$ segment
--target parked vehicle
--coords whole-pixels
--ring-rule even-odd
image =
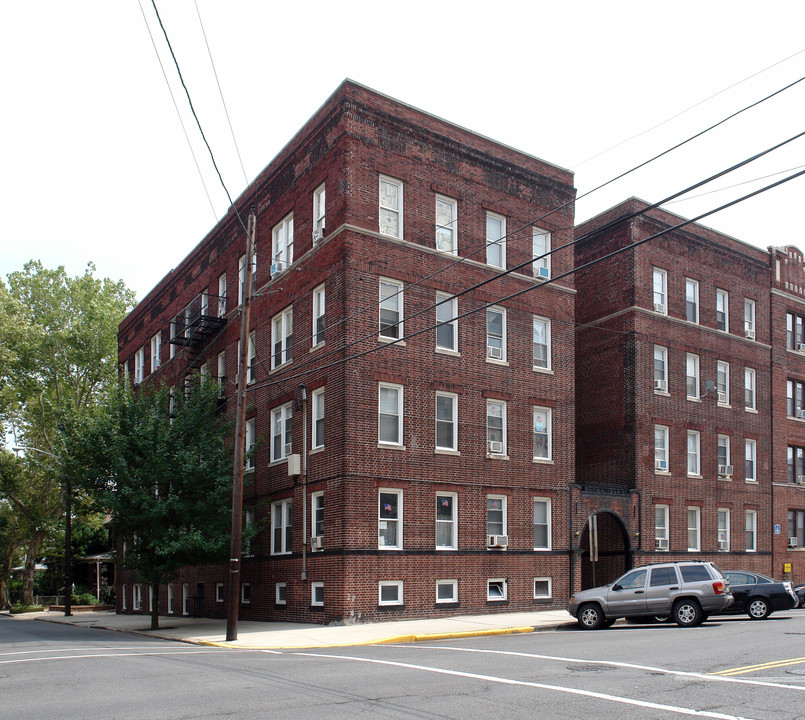
[[[733,604],[728,608],[720,612],[724,614],[731,614],[746,613],[752,620],[759,620],[767,618],[772,612],[792,609],[800,603],[791,582],[786,581],[780,582],[761,574],[744,571],[730,570],[723,573],[729,581],[734,600]]]
[[[689,627],[701,624],[709,614],[726,609],[733,601],[729,582],[713,562],[681,561],[656,564],[635,568],[608,585],[582,591],[574,594],[567,609],[577,620],[581,628],[591,630],[610,626],[619,618],[651,618],[669,615],[679,626]]]
[[[800,585],[795,587],[794,586],[794,591],[798,598],[799,607],[805,607],[805,585]]]

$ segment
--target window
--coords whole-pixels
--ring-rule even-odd
[[[380,176],[379,181],[379,233],[397,238],[403,238],[403,182],[384,176]]]
[[[532,233],[532,250],[535,260],[533,264],[534,272],[535,277],[547,279],[550,278],[550,255],[551,235],[549,231],[534,227]]]
[[[243,515],[243,519],[242,552],[244,556],[253,556],[252,545],[252,539],[255,521],[255,512],[252,510],[246,510]]]
[[[380,489],[378,496],[378,549],[402,549],[402,490],[386,490]]]
[[[325,184],[322,184],[313,191],[313,240],[314,244],[322,239],[324,235],[325,225],[326,197],[325,188]]]
[[[287,584],[284,582],[277,582],[275,585],[275,604],[280,605],[287,605]]]
[[[143,346],[136,351],[134,358],[134,384],[136,385],[142,383],[144,378],[144,365],[145,351]]]
[[[667,347],[654,345],[654,388],[655,392],[668,392],[668,376],[667,353]]]
[[[311,582],[311,606],[317,607],[324,606],[324,582]]]
[[[745,338],[753,340],[756,338],[755,315],[755,301],[747,298],[744,298],[744,318]]]
[[[219,582],[215,584],[215,603],[224,603],[224,583]]]
[[[168,584],[167,587],[167,611],[169,615],[174,613],[173,603],[174,599],[174,589],[172,585]]]
[[[322,490],[311,494],[311,526],[314,537],[318,537],[322,542],[324,537],[324,494]]]
[[[439,350],[446,350],[452,352],[458,352],[457,339],[458,323],[456,319],[457,311],[457,299],[449,295],[442,293],[437,293],[436,298],[437,302],[436,309],[436,348]]]
[[[719,434],[717,440],[717,454],[718,474],[726,476],[731,475],[730,461],[731,457],[730,450],[730,437],[727,435]]]
[[[218,282],[218,317],[224,317],[226,314],[226,300],[227,290],[226,273],[219,275]]]
[[[239,257],[238,276],[238,305],[242,305],[244,300],[246,277],[246,256],[245,254]],[[252,276],[252,288],[254,288],[254,274],[256,271],[256,265],[257,261],[256,250],[254,250],[252,258],[252,264],[251,268]]]
[[[654,311],[663,314],[667,314],[667,274],[665,270],[657,268],[653,268],[653,307]]]
[[[253,418],[245,421],[245,443],[244,447],[245,451],[245,455],[244,470],[253,470],[255,467],[255,460],[253,450],[256,441],[255,428],[256,420]]]
[[[506,496],[496,495],[487,495],[487,536],[506,536],[507,522],[506,512],[507,508],[507,500]]]
[[[226,354],[224,350],[217,355],[217,376],[219,388],[219,396],[223,397],[225,393],[226,373]]]
[[[284,405],[274,409],[271,414],[271,431],[272,435],[271,454],[270,462],[274,462],[286,459],[292,452],[292,404],[288,403]]]
[[[546,498],[535,498],[533,502],[533,548],[536,550],[550,550],[552,545],[551,540],[551,500]]]
[[[788,482],[794,484],[800,484],[805,483],[805,447],[789,445],[787,449]]]
[[[491,307],[487,309],[487,319],[486,323],[487,329],[487,359],[503,361],[506,361],[506,312],[504,308]]]
[[[452,393],[436,392],[436,429],[435,446],[437,450],[457,451],[457,412],[458,396]]]
[[[241,583],[241,603],[245,605],[250,604],[251,600],[250,583]]]
[[[654,425],[654,448],[655,472],[667,472],[669,469],[669,430],[668,426]]]
[[[133,584],[133,598],[132,609],[137,611],[142,609],[142,589],[140,584]]]
[[[129,363],[128,361],[124,361],[123,368],[123,376],[128,382],[129,378]]]
[[[729,332],[728,303],[728,294],[725,290],[716,289],[716,328],[725,332]]]
[[[187,617],[190,613],[190,592],[188,583],[182,583],[182,614]]]
[[[788,538],[796,538],[796,547],[805,547],[805,510],[793,509],[788,509]],[[793,544],[789,542],[789,546],[792,546]]]
[[[699,355],[687,354],[686,359],[686,391],[688,399],[700,399],[699,370]]]
[[[800,418],[805,417],[805,385],[805,382],[789,379],[787,382],[787,415],[790,417],[796,417]]]
[[[379,605],[383,606],[390,605],[403,605],[403,581],[381,581],[379,584]]]
[[[312,343],[314,347],[325,342],[325,286],[321,285],[313,290],[313,296],[312,316],[313,320],[312,335]]]
[[[271,273],[272,277],[278,273],[285,271],[293,263],[294,251],[294,223],[293,212],[287,216],[277,225],[273,228],[272,243],[272,260]]]
[[[505,251],[506,247],[506,219],[502,216],[487,211],[486,228],[486,260],[487,264],[498,268],[505,269],[506,264],[506,255]]]
[[[699,323],[699,284],[696,280],[686,279],[686,319],[688,322]]]
[[[121,596],[122,594],[121,600],[122,604],[121,607],[123,611],[127,611],[127,587],[124,583],[121,587]]]
[[[717,401],[719,405],[729,405],[730,400],[729,383],[729,364],[724,361],[718,361],[717,364],[716,385],[717,391]]]
[[[324,447],[324,424],[325,402],[324,388],[316,389],[312,394],[312,449]]]
[[[169,326],[169,334],[170,338],[169,347],[169,358],[174,358],[176,351],[176,345],[174,342],[177,333],[176,330],[176,324],[175,320],[171,320]]]
[[[757,549],[757,510],[745,510],[745,543],[747,552],[755,552]]]
[[[552,460],[552,411],[547,408],[535,407],[533,410],[533,460]]]
[[[380,299],[379,310],[379,334],[381,339],[400,339],[403,334],[403,284],[397,281],[381,278],[379,282],[379,295]]]
[[[290,554],[292,547],[291,543],[292,537],[292,499],[287,499],[272,503],[272,510],[271,514],[272,522],[271,554]]]
[[[151,373],[161,366],[161,330],[151,337]]]
[[[551,337],[551,323],[549,319],[535,316],[533,319],[533,368],[538,369],[551,370],[551,349],[550,345]]]
[[[756,396],[755,391],[756,379],[755,370],[750,368],[745,368],[745,409],[750,410],[756,410]]]
[[[457,587],[458,581],[454,579],[450,580],[436,580],[436,603],[454,603],[458,602]]]
[[[669,505],[655,505],[655,550],[664,552],[669,550]]]
[[[492,455],[505,456],[507,451],[506,444],[506,403],[501,401],[493,400],[487,400],[487,456]]]
[[[487,601],[493,602],[498,601],[507,601],[507,580],[502,578],[495,578],[493,579],[489,579],[487,585]]]
[[[272,319],[272,369],[276,368],[292,360],[293,316],[292,306],[284,310]]]
[[[786,343],[787,349],[798,351],[805,351],[805,318],[801,315],[789,312],[786,316]]]
[[[457,201],[453,199],[437,195],[435,200],[436,218],[436,249],[441,252],[457,254]]]
[[[756,440],[752,439],[745,439],[745,482],[757,482],[756,467]]]
[[[255,332],[254,331],[249,334],[248,347],[247,380],[247,384],[251,384],[255,381],[257,361],[256,354]]]
[[[700,508],[696,507],[687,507],[687,550],[691,552],[700,550]]]
[[[687,430],[687,474],[690,476],[696,476],[700,475],[700,435],[699,431]]]
[[[402,446],[403,440],[403,386],[379,383],[378,426],[378,442],[382,444],[388,444]]]
[[[719,552],[728,552],[730,548],[730,510],[725,508],[719,508],[717,516],[717,548]]]
[[[457,495],[454,493],[436,493],[436,549],[448,549],[452,550],[457,548]]]
[[[533,587],[533,599],[537,600],[544,599],[550,599],[552,596],[552,580],[548,577],[542,577],[538,578],[534,578]]]

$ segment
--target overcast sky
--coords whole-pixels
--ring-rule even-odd
[[[551,1],[475,3],[410,0],[406,3],[227,0],[156,0],[194,105],[229,192],[236,198],[346,77],[406,103],[575,172],[580,195],[735,112],[805,76],[805,2],[796,1],[559,2]],[[226,211],[228,201],[200,139],[150,0],[44,0],[1,4],[2,109],[0,116],[1,277],[34,258],[77,275],[93,260],[100,275],[123,280],[142,298],[170,269],[176,266]],[[653,202],[805,129],[804,81],[697,140],[577,203],[576,219],[580,222],[633,195]],[[701,222],[755,246],[795,244],[804,249],[804,177]],[[805,166],[804,138],[668,208],[689,218]],[[242,161],[242,169],[219,94],[211,54]],[[153,45],[157,48],[179,110],[178,115]]]

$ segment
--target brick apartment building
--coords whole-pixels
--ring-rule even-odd
[[[805,269],[801,252],[791,248],[763,251],[694,223],[672,230],[684,220],[633,198],[577,227],[576,263],[577,267],[662,232],[654,239],[576,272],[576,357],[577,475],[579,506],[573,510],[585,523],[580,536],[582,586],[609,579],[632,565],[666,559],[696,558],[716,561],[724,569],[742,568],[796,580],[805,578],[805,535]],[[589,560],[591,513],[596,516],[599,559],[595,566]]]
[[[393,100],[346,80],[235,202],[241,217],[257,209],[254,297],[250,329],[246,440],[255,450],[245,474],[244,517],[258,532],[243,548],[239,615],[244,619],[309,621],[372,620],[564,606],[578,543],[569,524],[575,473],[575,292],[572,277],[545,282],[573,266],[572,247],[545,255],[573,239],[573,178],[569,172]],[[233,413],[246,243],[243,229],[232,210],[120,325],[118,359],[135,384],[156,382],[178,387],[194,371],[222,383],[222,412]],[[177,580],[161,590],[160,607],[168,612],[225,616],[228,565],[185,568]],[[148,611],[148,601],[130,570],[118,573],[118,611]],[[300,454],[307,478],[289,474],[289,456]]]

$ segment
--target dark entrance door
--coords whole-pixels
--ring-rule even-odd
[[[589,517],[580,537],[581,559],[581,588],[586,589],[607,584],[615,579],[631,568],[632,562],[631,548],[625,527],[617,515],[609,511],[600,511]],[[597,536],[597,560],[595,556],[595,540]]]

